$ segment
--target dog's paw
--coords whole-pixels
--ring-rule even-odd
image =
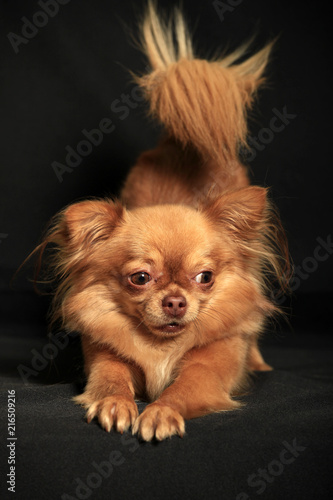
[[[89,406],[86,417],[89,424],[94,418],[97,418],[101,426],[108,432],[113,428],[122,433],[128,430],[134,423],[138,416],[138,411],[136,403],[131,399],[125,396],[117,395],[113,395],[94,402]]]
[[[155,437],[159,442],[174,435],[184,436],[185,430],[185,423],[183,417],[175,410],[168,406],[157,403],[150,404],[138,418],[135,423],[132,430],[133,434],[138,433],[144,441],[150,441]]]

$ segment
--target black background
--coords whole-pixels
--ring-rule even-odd
[[[143,71],[147,63],[130,41],[129,30],[135,30],[135,20],[142,14],[143,1],[71,0],[24,44],[20,44],[16,54],[8,37],[9,32],[20,36],[26,19],[31,21],[41,9],[36,0],[0,0],[0,101],[0,173],[0,260],[1,344],[0,348],[1,394],[1,439],[6,436],[7,388],[17,393],[17,498],[60,498],[64,492],[74,495],[77,477],[87,481],[94,469],[93,462],[100,463],[108,457],[111,450],[119,450],[126,460],[94,493],[93,498],[162,498],[221,499],[258,498],[256,489],[247,482],[253,473],[277,460],[287,443],[297,442],[305,450],[271,483],[266,483],[264,497],[278,500],[282,498],[325,499],[330,497],[332,464],[332,359],[331,320],[333,255],[323,248],[317,253],[319,241],[330,241],[332,233],[332,171],[331,150],[332,94],[330,4],[273,0],[227,0],[230,9],[219,15],[213,1],[182,0],[199,56],[235,47],[256,33],[255,50],[279,35],[268,72],[270,84],[259,93],[257,105],[250,123],[250,137],[263,137],[277,111],[295,115],[281,132],[275,132],[250,163],[253,183],[271,187],[271,194],[280,211],[296,270],[293,298],[282,304],[291,307],[290,322],[274,333],[267,331],[264,353],[266,360],[276,368],[273,372],[259,374],[242,411],[213,415],[187,422],[185,439],[174,438],[160,444],[140,445],[127,434],[125,445],[117,433],[106,434],[96,423],[86,424],[83,411],[69,400],[79,389],[72,381],[81,365],[76,338],[71,339],[68,347],[56,350],[54,362],[47,362],[26,382],[17,367],[35,367],[37,353],[49,353],[45,316],[49,298],[35,295],[30,280],[32,269],[27,265],[10,287],[10,278],[39,241],[50,218],[67,204],[87,197],[115,195],[140,152],[155,145],[160,131],[146,116],[146,109],[142,102],[122,113],[115,111],[123,94],[132,94],[134,86],[127,70]],[[94,130],[104,118],[111,119],[115,127],[71,172],[64,173],[60,183],[52,167],[53,162],[65,163],[66,147],[75,148],[85,138],[81,130]],[[6,449],[1,446],[0,472],[8,470]],[[166,8],[178,2],[159,0],[159,5]],[[315,254],[326,258],[316,261]],[[4,498],[11,498],[6,489]]]

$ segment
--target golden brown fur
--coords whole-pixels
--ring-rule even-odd
[[[165,133],[156,149],[142,154],[128,176],[119,201],[95,200],[70,205],[59,214],[39,250],[41,254],[49,243],[55,246],[52,270],[59,283],[53,302],[53,320],[61,320],[64,327],[81,332],[87,382],[84,393],[75,399],[87,409],[88,422],[96,416],[102,427],[123,432],[130,427],[145,440],[160,439],[184,432],[184,420],[212,412],[236,408],[240,405],[233,397],[251,371],[270,369],[259,352],[257,342],[266,322],[278,309],[269,299],[268,286],[275,280],[284,286],[288,256],[282,229],[263,188],[249,186],[246,170],[238,158],[239,146],[246,144],[246,113],[260,84],[270,51],[270,45],[238,66],[235,62],[244,54],[244,47],[220,60],[209,61],[196,59],[181,13],[175,11],[174,24],[161,22],[150,3],[142,27],[142,45],[151,65],[151,73],[137,78],[150,104],[151,114],[165,126]],[[135,398],[146,398],[150,404],[139,417]]]

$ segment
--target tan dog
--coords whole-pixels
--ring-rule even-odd
[[[195,59],[184,21],[179,11],[175,11],[173,28],[159,19],[150,3],[142,27],[142,46],[152,68],[151,73],[136,78],[150,103],[151,114],[165,125],[165,134],[157,148],[143,154],[129,174],[119,201],[103,200],[87,201],[71,205],[58,215],[44,242],[37,248],[42,253],[49,242],[57,247],[52,268],[59,282],[53,305],[53,320],[61,319],[63,326],[81,333],[87,383],[84,393],[75,399],[87,409],[88,422],[97,417],[103,429],[123,432],[130,428],[145,440],[162,439],[184,432],[184,419],[236,408],[241,404],[233,399],[251,371],[271,369],[262,358],[256,343],[266,320],[278,310],[269,298],[267,285],[275,279],[284,286],[288,256],[283,231],[262,187],[249,187],[247,173],[238,158],[239,147],[246,145],[246,113],[260,84],[270,51],[270,45],[240,64],[234,64],[246,52],[244,47],[224,58],[210,61]],[[151,402],[139,417],[135,398],[142,398]]]

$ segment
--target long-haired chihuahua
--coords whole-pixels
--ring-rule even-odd
[[[235,409],[242,405],[236,398],[251,371],[272,369],[264,361],[258,349],[258,339],[268,319],[279,311],[270,297],[269,287],[274,281],[284,287],[289,263],[286,239],[276,212],[268,198],[266,189],[249,185],[247,170],[240,160],[240,149],[246,147],[247,116],[263,77],[271,49],[271,44],[246,59],[247,44],[227,55],[209,61],[195,57],[187,27],[180,11],[176,8],[171,19],[162,20],[150,2],[141,25],[140,45],[150,64],[149,73],[134,77],[149,103],[150,114],[164,126],[163,136],[155,149],[143,153],[128,175],[118,200],[100,199],[74,203],[57,215],[43,241],[36,249],[41,258],[47,244],[53,247],[53,261],[50,269],[57,282],[52,311],[53,321],[60,320],[64,328],[80,332],[87,380],[85,391],[74,399],[86,408],[88,422],[95,418],[106,431],[114,429],[122,433],[130,428],[144,440],[162,440],[175,434],[182,436],[185,430],[184,420],[210,413]],[[150,402],[139,416],[136,401],[139,397]]]

